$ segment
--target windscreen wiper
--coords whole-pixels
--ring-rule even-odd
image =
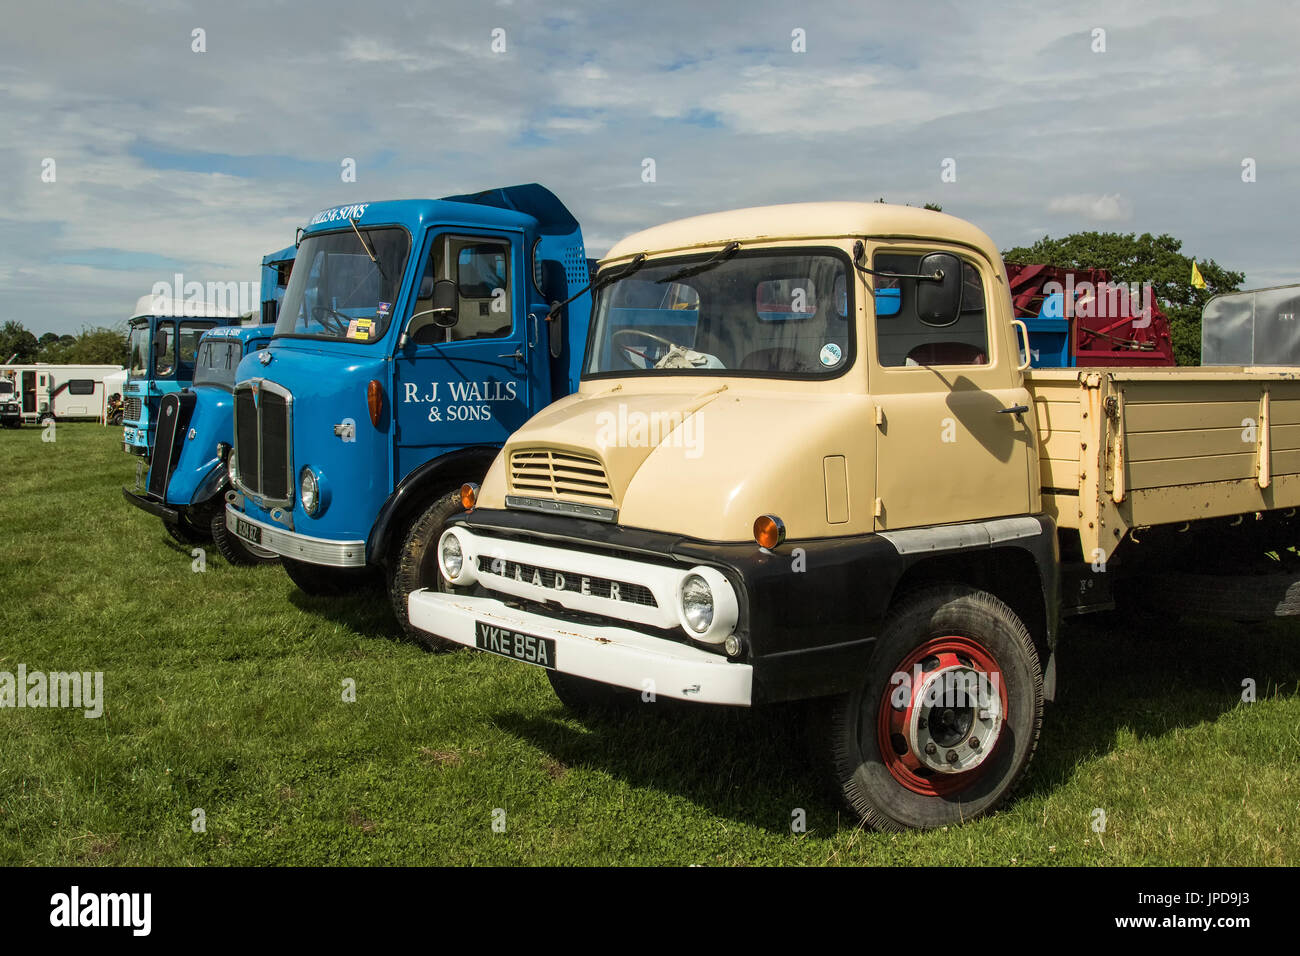
[[[614,282],[630,276],[641,268],[648,257],[644,252],[635,256],[625,269],[616,274],[606,273],[593,280],[585,287],[565,300],[552,303],[545,318],[548,322],[552,320],[562,307],[570,303],[588,292],[594,292]]]
[[[729,243],[721,250],[709,259],[702,263],[682,269],[656,281],[660,284],[672,282],[700,274],[726,261],[736,254],[740,247],[740,243],[734,241]]]
[[[356,219],[349,216],[348,220],[362,245],[364,250],[372,262],[377,268],[383,278],[387,278],[376,255],[358,228]]]

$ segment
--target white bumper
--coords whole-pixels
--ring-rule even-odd
[[[418,590],[408,595],[409,622],[418,629],[463,645],[489,650],[480,642],[478,625],[555,641],[554,670],[638,691],[652,689],[656,695],[699,702],[744,706],[751,705],[752,667],[701,649],[625,628],[572,623],[509,607],[497,599]]]

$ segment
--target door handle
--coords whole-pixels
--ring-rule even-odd
[[[997,410],[999,414],[1013,414],[1018,416],[1029,411],[1029,407],[1027,405],[1020,404]]]
[[[514,353],[507,353],[498,355],[497,358],[511,358],[516,361],[522,361],[525,357],[521,351],[517,348]]]

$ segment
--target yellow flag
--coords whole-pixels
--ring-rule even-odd
[[[1191,285],[1197,288],[1206,288],[1206,283],[1195,261],[1193,261],[1192,266]]]

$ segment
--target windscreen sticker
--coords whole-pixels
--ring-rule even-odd
[[[365,341],[370,339],[372,333],[373,325],[375,320],[370,318],[359,318],[350,320],[347,335],[348,339],[355,339]]]
[[[377,318],[386,318],[391,310],[391,303],[385,302],[379,302],[377,306],[376,315]]]
[[[841,362],[843,355],[841,348],[837,345],[833,343],[828,343],[821,348],[820,355],[820,360],[823,366],[830,368],[836,366]]]

